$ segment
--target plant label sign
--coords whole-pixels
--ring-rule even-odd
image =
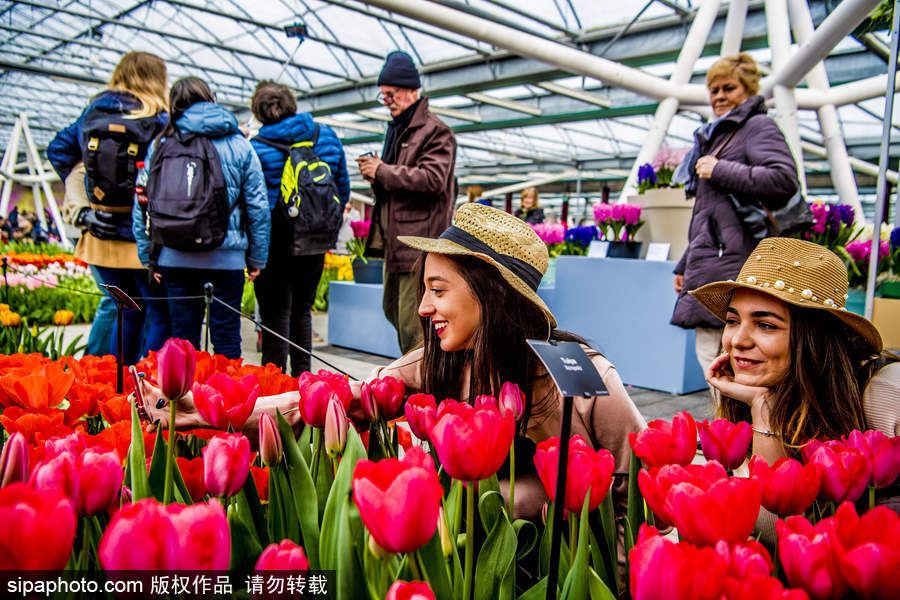
[[[589,246],[587,256],[594,258],[606,258],[609,250],[609,242],[605,241],[593,240]]]
[[[609,393],[600,375],[580,344],[576,342],[550,342],[535,340],[527,340],[529,345],[547,369],[557,387],[564,396],[593,396],[608,395]]]

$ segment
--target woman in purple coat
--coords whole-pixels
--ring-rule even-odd
[[[743,53],[719,59],[707,72],[707,85],[715,120],[700,127],[694,132],[695,144],[674,177],[684,182],[687,194],[696,196],[689,233],[689,244],[675,269],[674,287],[678,297],[671,323],[682,328],[696,328],[696,353],[704,371],[719,353],[723,325],[686,292],[711,282],[734,279],[757,242],[748,234],[733,206],[731,195],[741,202],[749,203],[758,200],[771,209],[780,208],[795,194],[799,186],[796,164],[780,129],[766,114],[765,99],[758,94],[760,75],[752,56]]]

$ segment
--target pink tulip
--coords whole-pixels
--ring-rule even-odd
[[[878,488],[888,487],[894,483],[900,474],[900,437],[888,437],[883,432],[876,430],[869,430],[865,432],[853,431],[848,438],[842,438],[847,447],[857,450],[869,458],[872,463],[872,483]]]
[[[54,489],[58,490],[74,502],[78,499],[78,476],[75,464],[77,457],[69,453],[63,453],[50,459],[46,459],[37,464],[32,471],[29,483],[35,490],[47,490]]]
[[[29,453],[27,443],[24,436],[21,432],[17,432],[6,441],[0,454],[0,488],[12,483],[28,481],[29,473]]]
[[[419,581],[409,582],[398,580],[393,583],[389,589],[385,600],[435,600],[435,596],[427,582]]]
[[[774,564],[768,551],[760,542],[752,539],[730,545],[724,540],[718,541],[715,546],[716,553],[724,558],[729,564],[729,575],[740,580],[757,575],[768,575],[774,571]]]
[[[364,459],[355,464],[352,483],[353,497],[363,522],[375,543],[387,552],[398,553],[411,552],[417,550],[431,539],[436,531],[443,489],[437,477],[431,458],[419,447],[412,447],[401,460],[390,458],[374,462]]]
[[[349,427],[349,421],[345,410],[342,404],[335,398],[331,398],[327,406],[324,433],[324,442],[326,451],[329,456],[333,458],[342,454],[346,446]]]
[[[230,425],[234,431],[239,431],[249,417],[253,410],[260,391],[259,381],[256,375],[252,374],[243,377],[240,381],[236,381],[229,375],[222,373],[216,373],[209,378],[206,384],[194,383],[192,389],[194,401],[198,412],[215,428],[225,430]]]
[[[310,372],[303,372],[298,379],[299,399],[299,410],[304,423],[323,430],[325,423],[325,415],[329,399],[334,395],[348,411],[353,395],[346,376],[341,376],[321,369],[316,376]]]
[[[804,465],[797,461],[789,458],[779,459],[771,468],[762,456],[753,456],[749,464],[750,476],[759,480],[762,486],[762,505],[768,510],[782,517],[804,513],[816,499],[821,486],[821,467],[816,464]]]
[[[809,596],[801,589],[791,588],[785,589],[782,583],[777,578],[762,574],[755,574],[743,579],[728,577],[724,580],[722,587],[722,598],[729,600],[809,600]]]
[[[226,570],[229,566],[231,547],[230,530],[224,509],[217,499],[213,498],[207,503],[200,503],[189,506],[178,504],[171,504],[166,507],[173,525],[177,531],[178,547],[178,569],[201,571]]]
[[[697,435],[695,421],[689,413],[683,411],[675,415],[671,423],[663,420],[655,420],[650,422],[647,428],[639,432],[629,434],[629,441],[636,454],[647,468],[660,467],[666,464],[675,464],[686,465],[692,462],[696,452]]]
[[[900,570],[900,517],[887,506],[878,506],[858,517],[854,505],[845,501],[838,508],[833,518],[825,521],[833,521],[833,531],[841,574],[855,592],[862,598],[894,599],[900,597],[900,580],[896,575]]]
[[[98,554],[101,565],[106,571],[119,570],[144,570],[169,571],[179,568],[181,564],[179,534],[165,506],[150,497],[135,503],[125,505],[115,514],[106,528],[99,544]]]
[[[606,496],[610,489],[615,462],[611,453],[605,449],[594,451],[580,435],[570,437],[567,467],[565,508],[572,513],[580,514],[585,499],[590,489],[590,497],[587,510],[592,511],[596,509]],[[557,482],[560,440],[557,436],[538,443],[534,463],[543,486],[551,500],[556,500],[556,486]]]
[[[845,596],[849,586],[840,571],[837,541],[834,531],[834,519],[825,519],[814,527],[802,516],[794,516],[775,522],[778,539],[778,557],[785,575],[791,586],[804,589],[813,600],[836,600]]]
[[[3,525],[3,534],[0,538],[0,570],[8,571],[41,570],[57,571],[65,566],[71,554],[76,531],[76,517],[72,502],[57,490],[37,490],[22,482],[14,482],[0,489],[0,521]]]
[[[517,421],[523,416],[525,400],[523,393],[517,384],[510,382],[505,382],[502,386],[499,396],[498,403],[503,413],[508,411],[512,412]]]
[[[204,473],[204,479],[208,492],[213,495],[229,497],[237,493],[242,487],[249,473],[250,455],[250,449],[249,440],[241,434],[218,434],[202,450]]]
[[[749,423],[744,421],[735,424],[725,419],[717,419],[711,422],[705,420],[698,423],[699,436],[703,453],[706,459],[719,461],[728,471],[732,471],[741,465],[747,457],[747,452],[752,439],[752,429]]]
[[[255,571],[305,571],[309,570],[309,563],[302,547],[299,546],[290,540],[286,539],[277,544],[273,543],[266,547],[260,556],[255,567]]]
[[[274,419],[267,413],[262,413],[259,420],[259,433],[260,457],[263,464],[269,466],[279,463],[282,459],[283,455],[283,449],[281,437]]]
[[[445,470],[452,478],[464,481],[474,481],[489,478],[497,472],[507,457],[515,432],[515,419],[511,413],[502,416],[498,408],[487,406],[475,407],[446,398],[439,406],[429,437]]]
[[[403,404],[405,386],[403,382],[392,377],[388,376],[383,378],[377,379],[362,383],[360,393],[361,404],[367,419],[374,421],[380,418],[390,420],[399,414]]]
[[[76,507],[79,514],[89,516],[105,512],[108,508],[119,495],[124,475],[120,459],[116,451],[103,448],[93,447],[83,451],[76,461],[75,465],[78,475],[78,491]]]
[[[437,410],[436,401],[433,395],[419,393],[412,395],[408,398],[404,408],[408,423],[413,434],[418,438],[427,442],[430,430],[433,425]]]
[[[69,453],[75,456],[81,455],[79,454],[88,447],[84,436],[81,432],[76,432],[65,436],[55,437],[47,440],[44,445],[45,451],[44,458],[51,458],[63,453]]]
[[[195,350],[189,341],[175,338],[170,338],[157,353],[157,372],[159,385],[163,396],[171,400],[177,400],[187,393],[193,382],[195,370]]]
[[[682,539],[698,545],[714,546],[718,540],[723,539],[731,543],[745,542],[752,532],[759,512],[762,492],[760,483],[754,479],[732,478],[714,482],[705,490],[692,483],[686,482],[676,484],[669,490],[664,504],[665,510],[671,517]]]
[[[862,453],[854,449],[848,448],[839,442],[829,442],[825,444],[813,440],[807,444],[803,451],[809,463],[818,464],[822,470],[822,486],[820,492],[826,500],[838,503],[845,500],[854,501],[861,497],[871,478],[871,461]]]

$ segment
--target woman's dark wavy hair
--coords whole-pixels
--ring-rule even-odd
[[[788,303],[790,318],[790,363],[786,378],[773,388],[769,417],[769,424],[789,455],[796,456],[803,445],[811,439],[837,439],[855,429],[864,430],[866,426],[862,399],[864,390],[879,367],[878,354],[872,345],[841,320],[823,310],[798,307]],[[751,422],[749,407],[745,404],[723,396],[717,416],[736,422],[743,420]]]
[[[453,262],[479,303],[481,310],[481,322],[474,334],[473,349],[445,353],[440,347],[440,340],[427,318],[420,317],[424,336],[424,359],[421,364],[421,376],[424,388],[438,399],[467,397],[471,403],[479,394],[498,395],[504,381],[516,383],[526,396],[525,412],[521,421],[522,433],[531,416],[545,415],[557,407],[557,398],[552,391],[543,398],[532,398],[538,359],[525,340],[530,339],[552,340],[571,341],[587,344],[584,339],[573,333],[549,328],[548,322],[542,310],[511,287],[491,264],[475,256],[461,255],[442,255]],[[414,275],[418,280],[418,297],[420,302],[425,291],[423,254],[414,266]],[[462,379],[468,365],[472,365],[469,390],[462,390]]]
[[[265,125],[276,123],[297,113],[297,104],[295,95],[288,87],[270,80],[263,80],[258,83],[251,98],[251,111],[255,118]]]
[[[168,137],[174,135],[177,131],[175,124],[187,109],[194,104],[200,102],[215,102],[215,96],[207,84],[201,79],[194,77],[185,77],[175,82],[171,88],[169,96],[169,122],[160,134],[160,137]]]

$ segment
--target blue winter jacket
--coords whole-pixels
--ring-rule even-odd
[[[320,124],[318,139],[313,149],[317,156],[328,164],[337,187],[342,206],[349,200],[350,184],[343,147],[337,136],[329,126]],[[259,130],[258,135],[277,142],[288,145],[312,139],[315,126],[312,116],[308,113],[304,112],[286,118],[274,124],[265,125]],[[273,147],[252,139],[251,143],[260,160],[265,177],[270,210],[274,209],[281,193],[281,179],[285,163],[288,155]]]
[[[239,130],[237,119],[230,111],[215,103],[201,102],[190,106],[174,124],[180,131],[204,135],[210,139],[219,156],[226,184],[229,204],[232,208],[226,237],[221,246],[213,250],[198,252],[186,252],[163,247],[156,264],[166,267],[233,270],[242,270],[246,267],[264,269],[267,259],[269,242],[270,216],[264,180],[259,161],[250,144]],[[133,229],[141,262],[149,267],[150,242],[143,220],[143,210],[136,202],[133,211]],[[152,144],[147,154],[145,170],[148,170],[157,143],[161,140]],[[242,193],[244,209],[236,205]],[[248,221],[247,227],[241,225],[245,214]]]

